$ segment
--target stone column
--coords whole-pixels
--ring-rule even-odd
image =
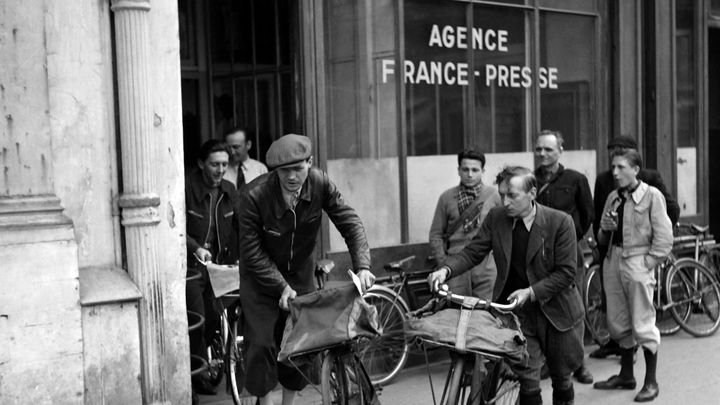
[[[169,403],[163,361],[165,355],[163,278],[158,261],[158,232],[157,225],[160,221],[158,213],[159,199],[152,161],[157,158],[156,146],[152,137],[152,120],[148,82],[149,73],[148,60],[149,35],[148,30],[148,14],[150,6],[149,0],[112,0],[116,33],[115,43],[116,51],[123,192],[120,197],[119,204],[122,210],[122,223],[125,228],[128,271],[143,295],[140,304],[140,336],[142,371],[143,402],[147,404]]]

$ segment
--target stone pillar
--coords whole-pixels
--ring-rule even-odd
[[[148,59],[149,36],[148,31],[148,13],[150,6],[149,0],[112,0],[116,33],[115,37],[119,107],[119,117],[123,189],[119,202],[122,212],[122,223],[125,228],[128,272],[142,293],[139,309],[140,315],[140,336],[142,371],[143,402],[147,404],[169,403],[163,361],[165,355],[163,278],[158,261],[158,208],[160,201],[157,190],[153,161],[156,157],[156,148],[152,133],[152,119],[148,81],[149,74]]]

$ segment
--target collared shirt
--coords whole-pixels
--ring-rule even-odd
[[[242,169],[245,181],[246,184],[263,174],[267,173],[268,171],[267,167],[262,163],[249,157],[248,159],[237,166],[229,165],[223,178],[229,181],[237,187],[238,168]]]
[[[529,214],[522,218],[523,222],[525,226],[528,231],[528,233],[531,229],[535,219],[537,211],[537,207],[533,201],[532,208]],[[516,218],[513,223],[513,228],[518,220],[518,219]]]
[[[532,208],[529,214],[522,218],[523,223],[529,233],[536,217],[537,212],[537,208],[535,202],[532,203]],[[535,293],[531,285],[529,288],[531,297],[530,300],[532,302],[536,301]],[[513,223],[514,227],[517,223],[518,219],[516,218]]]
[[[282,189],[282,193],[283,199],[289,208],[294,210],[295,206],[296,206],[299,199],[299,196],[302,190],[302,188],[301,188],[294,192],[289,192],[284,189]]]

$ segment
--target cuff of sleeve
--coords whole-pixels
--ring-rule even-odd
[[[531,287],[529,287],[530,293],[530,298],[531,302],[535,302],[536,300],[536,296],[533,288]]]
[[[285,281],[284,280],[280,283],[279,292],[279,296],[281,296],[285,289],[289,284]]]
[[[451,278],[452,272],[451,268],[450,268],[447,266],[443,266],[443,268],[447,270],[447,272],[446,279],[447,279]]]

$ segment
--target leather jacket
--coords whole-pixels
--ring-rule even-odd
[[[263,175],[241,189],[238,222],[240,238],[239,244],[241,284],[247,281],[269,295],[280,295],[288,284],[300,295],[316,290],[314,279],[315,258],[313,254],[321,225],[322,211],[326,213],[346,241],[355,271],[370,269],[370,255],[363,225],[355,210],[347,205],[338,191],[325,172],[312,167],[301,190],[296,207],[290,210],[283,198],[279,178],[276,171]]]
[[[565,168],[561,163],[557,172],[556,171],[546,184],[541,181],[542,177],[541,168],[536,169],[535,174],[538,179],[538,185],[537,202],[546,206],[560,210],[570,215],[573,219],[577,239],[580,241],[590,228],[594,219],[594,212],[593,201],[588,181],[584,175],[574,170]]]
[[[188,266],[192,268],[195,261],[193,254],[199,247],[203,247],[208,239],[211,224],[210,189],[203,181],[201,171],[195,170],[187,175],[185,181],[186,227],[186,242],[188,258]],[[234,264],[237,260],[237,233],[234,215],[234,211],[237,201],[235,187],[226,180],[222,180],[219,187],[218,198],[215,204],[215,215],[217,246],[212,246],[208,249],[213,255],[213,262],[223,264]]]

